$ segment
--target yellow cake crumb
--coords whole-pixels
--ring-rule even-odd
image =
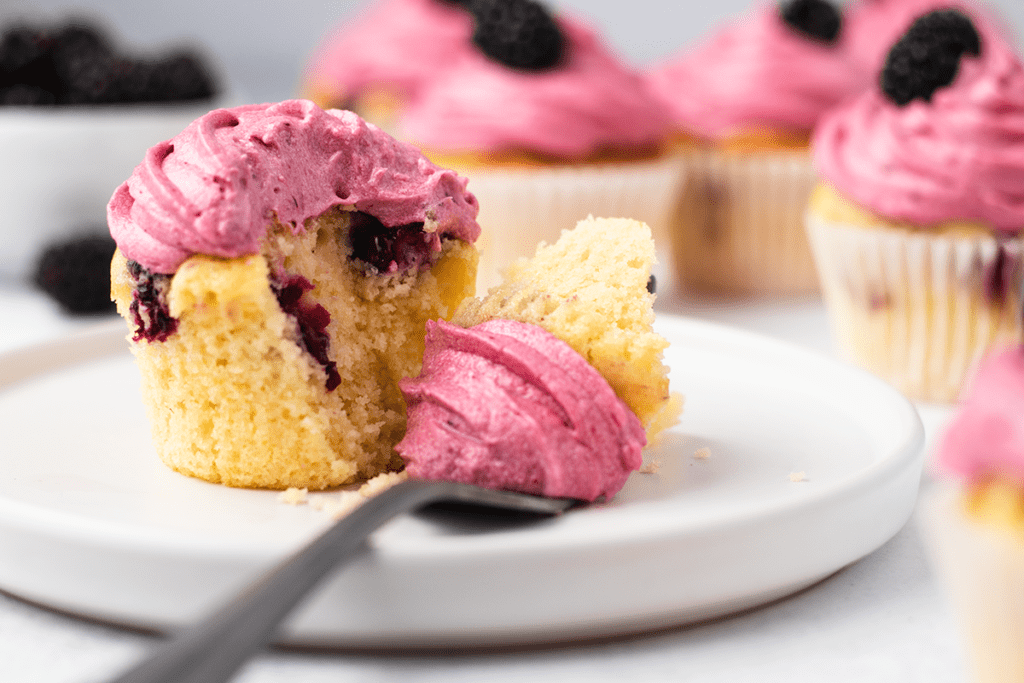
[[[278,494],[278,500],[283,503],[291,505],[301,505],[307,502],[308,489],[306,488],[290,487]]]
[[[808,479],[805,472],[800,471],[790,473],[789,478],[790,482],[798,483],[808,481]]]
[[[376,476],[363,484],[357,490],[347,490],[332,494],[317,497],[312,504],[315,510],[324,512],[335,519],[339,519],[350,513],[367,500],[377,495],[408,478],[407,472],[387,472]]]
[[[661,465],[661,461],[656,460],[646,463],[639,468],[638,472],[645,474],[656,474],[660,469]]]
[[[701,460],[705,460],[711,457],[711,452],[710,448],[705,446],[697,449],[694,451],[693,456],[696,459]]]

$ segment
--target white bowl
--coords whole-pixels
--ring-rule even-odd
[[[117,186],[128,178],[148,148],[177,134],[192,121],[213,108],[226,105],[224,97],[200,102],[61,107],[0,107],[0,239],[0,280],[23,279],[30,276],[43,249],[53,241],[106,226],[106,205]]]

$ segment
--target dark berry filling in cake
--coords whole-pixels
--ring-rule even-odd
[[[424,232],[422,223],[414,223],[390,228],[384,226],[377,218],[362,212],[350,212],[349,246],[352,257],[369,266],[372,272],[377,273],[403,272],[431,265],[436,256],[431,247],[431,236]]]
[[[323,306],[304,298],[304,294],[314,289],[314,285],[307,279],[299,275],[283,275],[279,281],[270,284],[283,311],[294,318],[298,325],[303,347],[324,369],[327,375],[325,386],[328,392],[336,388],[342,382],[335,362],[328,357],[330,342],[326,329],[331,319],[330,314]]]
[[[108,235],[98,234],[97,228],[97,234],[82,236],[53,243],[44,250],[39,259],[34,276],[35,284],[56,300],[67,313],[77,314],[112,313],[116,311],[110,296],[110,263],[116,248],[114,240]]]
[[[164,342],[177,330],[178,320],[170,315],[167,303],[167,291],[170,285],[171,275],[153,273],[137,262],[129,260],[127,266],[134,285],[133,296],[129,309],[135,329],[133,340],[137,342],[144,339],[150,342]]]
[[[836,7],[826,0],[789,0],[780,6],[780,14],[784,22],[805,37],[828,44],[835,43],[840,34],[842,26],[842,15]]]
[[[929,103],[935,91],[952,83],[958,73],[961,56],[965,53],[976,56],[980,55],[981,49],[980,37],[972,22],[967,16],[956,10],[937,10],[921,16],[892,47],[880,76],[881,89],[893,103],[903,106],[918,98]]]

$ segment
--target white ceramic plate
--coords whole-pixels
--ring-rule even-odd
[[[674,389],[687,394],[682,422],[646,453],[658,472],[634,475],[613,502],[570,512],[561,518],[515,529],[446,524],[420,516],[400,518],[377,532],[363,557],[327,581],[325,587],[296,613],[285,634],[289,642],[354,647],[448,647],[555,641],[629,633],[691,622],[763,604],[814,583],[878,548],[902,527],[915,504],[920,474],[923,431],[913,406],[884,383],[863,372],[799,348],[747,332],[664,315],[657,325],[673,344],[667,353]],[[44,605],[126,625],[159,628],[182,624],[195,618],[324,528],[330,521],[311,507],[282,505],[274,492],[231,489],[183,477],[165,468],[155,457],[139,398],[137,371],[125,348],[123,324],[118,321],[69,339],[0,355],[0,578],[1,589]]]

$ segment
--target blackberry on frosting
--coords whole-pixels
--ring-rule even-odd
[[[826,0],[788,0],[780,5],[779,9],[781,17],[786,24],[806,37],[820,41],[827,44],[835,43],[839,36],[842,28],[842,16],[839,10],[831,3]]]
[[[464,4],[474,16],[475,22],[473,41],[487,56],[513,68],[528,70],[545,70],[553,67],[561,61],[565,44],[564,36],[551,15],[541,4],[530,0],[472,0]]]
[[[969,18],[961,12],[952,9],[933,11],[917,19],[890,51],[880,77],[882,90],[891,101],[900,106],[904,106],[915,99],[930,101],[935,91],[952,83],[958,73],[961,56],[965,53],[978,57],[981,52],[981,40],[977,30]]]

